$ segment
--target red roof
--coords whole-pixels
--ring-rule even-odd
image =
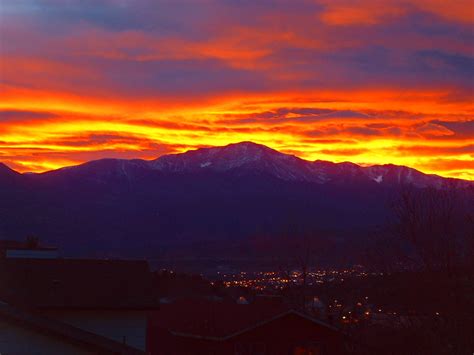
[[[204,299],[189,299],[187,300],[181,300],[174,303],[160,305],[160,310],[153,312],[150,318],[150,326],[165,329],[177,335],[189,335],[210,338],[221,338],[228,337],[245,330],[293,311],[281,301],[258,301],[248,304],[239,304],[227,301],[217,302]]]

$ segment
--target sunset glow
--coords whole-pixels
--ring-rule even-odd
[[[117,0],[69,2],[68,1],[3,1],[0,7],[0,160],[19,172],[40,172],[104,157],[152,159],[164,154],[241,141],[252,141],[311,160],[350,161],[361,164],[392,164],[406,165],[428,173],[474,180],[474,96],[473,7],[471,1],[455,1],[448,7],[440,0],[392,1],[361,1],[334,0],[257,2],[219,1],[166,2]]]

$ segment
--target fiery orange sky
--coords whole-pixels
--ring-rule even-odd
[[[411,1],[339,0],[289,1],[118,1],[59,1],[7,0],[0,3],[0,161],[19,171],[44,171],[103,157],[138,158],[152,159],[160,155],[200,147],[250,140],[311,160],[350,161],[362,164],[391,163],[410,166],[425,172],[474,180],[474,11],[471,1],[415,0]]]

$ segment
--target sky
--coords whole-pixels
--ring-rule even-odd
[[[152,159],[164,154],[243,141],[253,141],[309,160],[350,161],[365,165],[390,163],[409,166],[428,173],[474,180],[474,7],[471,1],[459,0],[289,0],[285,1],[217,0],[1,0],[0,5],[0,161],[20,172],[40,172],[102,158],[135,158]]]

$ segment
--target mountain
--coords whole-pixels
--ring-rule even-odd
[[[206,171],[217,172],[233,172],[237,174],[254,173],[267,174],[280,179],[288,181],[315,181],[317,178],[313,171],[311,163],[291,155],[284,154],[264,146],[250,142],[241,142],[243,143],[231,144],[224,147],[206,148],[200,149],[182,154],[163,156],[149,163],[151,168],[164,172],[168,172],[193,173]]]
[[[266,146],[250,142],[241,142],[221,147],[203,148],[179,154],[164,155],[152,161],[138,160],[105,159],[89,162],[81,165],[64,168],[42,174],[44,176],[56,176],[94,180],[107,183],[109,179],[117,179],[121,177],[128,180],[156,171],[165,174],[192,174],[215,173],[229,173],[235,176],[266,175],[285,181],[304,182],[311,182],[320,184],[331,183],[366,183],[373,182],[384,185],[412,184],[418,187],[425,187],[429,186],[440,187],[449,181],[456,181],[463,185],[470,185],[470,182],[454,179],[443,178],[439,176],[424,174],[412,168],[390,164],[364,167],[349,162],[335,163],[320,160],[312,162],[290,155],[279,152]]]
[[[21,174],[11,169],[6,165],[2,163],[0,163],[0,183],[4,183],[8,181],[12,182],[20,178]]]
[[[443,178],[433,175],[427,175],[410,168],[392,165],[364,167],[351,163],[311,162],[250,142],[243,142],[222,147],[204,148],[183,153],[163,156],[151,161],[137,160],[103,159],[39,174],[19,174],[0,164],[0,237],[21,239],[30,234],[36,234],[46,243],[57,244],[69,255],[104,255],[160,257],[166,253],[187,250],[192,254],[207,255],[239,250],[244,242],[257,236],[274,237],[286,231],[290,233],[311,233],[329,238],[343,250],[351,250],[363,244],[361,240],[372,230],[390,218],[389,204],[401,185],[411,184],[418,188],[433,186],[441,189],[444,183],[455,182],[460,189],[472,188],[472,182]]]
[[[439,188],[449,181],[465,186],[471,186],[472,182],[455,179],[449,179],[434,175],[425,174],[411,168],[389,164],[364,167],[349,162],[339,163],[318,160],[313,162],[302,159],[292,155],[284,154],[265,146],[251,142],[241,142],[223,147],[205,148],[180,154],[169,155],[163,156],[149,163],[152,169],[170,173],[193,173],[205,171],[220,172],[227,172],[231,171],[237,174],[267,174],[285,181],[300,181],[313,182],[321,184],[332,182],[346,183],[353,182],[375,182],[382,185],[412,184],[418,187],[426,187],[431,186]]]

